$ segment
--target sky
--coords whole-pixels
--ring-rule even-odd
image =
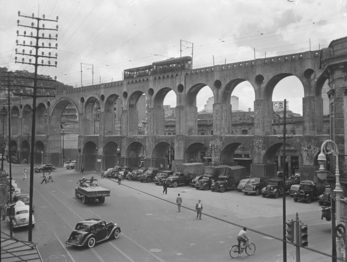
[[[30,33],[30,29],[17,26],[17,19],[21,24],[30,25],[33,20],[17,16],[19,10],[22,15],[32,15],[54,19],[58,16],[58,22],[45,22],[46,29],[58,26],[58,49],[51,52],[58,53],[58,67],[39,67],[39,73],[57,77],[58,81],[76,87],[121,80],[124,69],[148,65],[171,57],[190,56],[193,50],[193,68],[200,68],[220,64],[245,61],[254,59],[254,49],[256,58],[268,57],[321,49],[328,46],[331,41],[347,36],[347,0],[79,0],[0,0],[0,67],[6,67],[10,70],[26,70],[33,73],[34,66],[15,63],[16,40],[23,41],[24,38],[17,37],[17,31]],[[289,100],[289,109],[297,113],[302,113],[303,87],[296,77],[288,77],[280,82],[273,92],[273,101]],[[237,86],[232,95],[238,96],[241,110],[253,109],[254,91],[247,82]],[[208,86],[198,92],[197,105],[200,111],[212,93]],[[171,90],[163,103],[175,106],[175,95]],[[192,50],[191,43],[195,44]]]

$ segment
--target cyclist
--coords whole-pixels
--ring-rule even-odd
[[[237,241],[238,239],[238,245],[239,253],[241,253],[241,248],[240,246],[242,241],[243,243],[243,247],[245,246],[248,240],[247,233],[247,229],[245,226],[238,234]]]

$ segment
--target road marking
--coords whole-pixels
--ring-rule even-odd
[[[266,236],[261,237],[269,240],[273,240],[273,238]]]
[[[129,240],[139,247],[145,251],[149,254],[150,254],[154,257],[161,262],[165,262],[165,261],[161,259],[152,253],[150,252],[145,248],[139,244],[137,243],[129,237],[123,233],[121,234],[126,237]],[[82,220],[85,219],[78,214],[70,208],[63,203],[63,202],[53,195],[52,196],[54,197],[60,202],[64,205],[75,214]],[[88,210],[90,212],[96,216],[97,217],[101,219],[103,218],[101,217],[93,212],[94,211]],[[61,193],[65,195],[66,194],[58,189]]]

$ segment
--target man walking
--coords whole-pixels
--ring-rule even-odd
[[[85,167],[81,166],[81,171],[80,171],[83,175],[84,171],[84,168]]]
[[[54,182],[52,178],[51,172],[49,172],[48,179],[49,180],[46,182],[50,182],[48,181]]]
[[[198,219],[202,220],[201,219],[201,218],[203,206],[200,199],[199,201],[198,199],[198,203],[196,204],[197,218]]]
[[[167,194],[167,187],[168,187],[166,182],[164,179],[163,184],[163,194]]]
[[[47,178],[45,173],[43,171],[43,179],[41,183],[41,185],[44,181],[47,185]]]
[[[179,213],[181,209],[182,199],[179,193],[178,196],[176,199],[177,207],[178,207],[178,211]]]
[[[27,179],[26,178],[26,169],[24,169],[23,174],[23,180]]]

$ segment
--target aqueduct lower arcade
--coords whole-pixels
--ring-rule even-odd
[[[114,82],[62,91],[58,91],[55,98],[39,98],[36,113],[36,126],[35,163],[48,162],[61,167],[65,158],[77,159],[77,170],[82,164],[86,170],[102,170],[117,165],[138,166],[142,164],[162,168],[173,168],[177,163],[209,160],[214,164],[232,164],[235,151],[245,147],[250,155],[250,173],[255,176],[273,176],[277,169],[275,156],[282,144],[278,137],[273,135],[272,128],[273,115],[272,94],[277,83],[288,76],[296,76],[302,84],[304,90],[303,105],[303,133],[287,141],[287,146],[297,152],[299,168],[304,177],[313,179],[317,165],[316,161],[322,142],[330,137],[339,145],[341,154],[345,154],[346,129],[344,125],[347,119],[345,107],[347,103],[345,93],[346,86],[347,38],[332,41],[329,47],[322,50],[215,66],[140,77]],[[252,85],[255,94],[254,109],[254,135],[234,135],[231,122],[232,110],[230,103],[230,96],[234,88],[246,80]],[[31,118],[31,98],[14,98],[11,111],[12,127],[10,150],[22,158],[29,158]],[[196,95],[203,86],[209,86],[213,93],[213,134],[205,135],[198,135]],[[163,101],[167,93],[172,90],[176,94],[177,104],[175,111],[175,135],[164,135],[164,116]],[[327,80],[329,84],[330,114],[331,125],[330,134],[323,134],[323,101],[321,96],[323,85]],[[64,109],[71,104],[76,110],[75,137],[65,132],[66,128],[62,124],[62,116]],[[146,95],[146,134],[138,134],[138,114],[136,105],[142,95]],[[346,162],[341,158],[341,166]]]

